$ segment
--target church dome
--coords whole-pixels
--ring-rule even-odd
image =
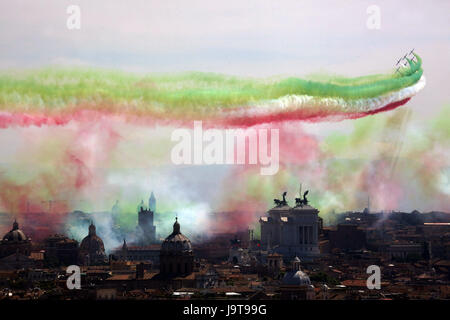
[[[301,262],[299,258],[295,256],[295,258],[292,262],[292,269],[291,271],[286,273],[282,281],[284,285],[311,285],[311,282],[309,276],[301,270],[300,266]]]
[[[13,224],[13,228],[7,233],[4,235],[3,240],[3,241],[14,242],[21,242],[29,240],[22,230],[20,230],[17,222],[16,220]]]
[[[176,221],[173,226],[173,231],[163,242],[161,246],[161,250],[167,252],[177,252],[192,251],[192,245],[190,240],[184,235],[180,232],[180,225],[176,218]]]
[[[90,252],[94,252],[100,254],[104,254],[105,251],[103,242],[101,238],[96,235],[96,230],[95,226],[91,223],[89,227],[89,233],[82,241],[80,245],[80,250],[83,251]]]
[[[294,272],[287,272],[283,279],[283,284],[290,285],[310,285],[311,283],[310,279],[308,275],[302,271],[298,271]]]

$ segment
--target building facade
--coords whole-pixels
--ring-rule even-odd
[[[330,243],[330,249],[337,248],[343,250],[353,250],[364,249],[366,246],[366,234],[364,230],[360,229],[357,225],[351,224],[339,224],[336,230],[330,230],[328,235]]]
[[[149,262],[151,261],[153,265],[159,265],[160,244],[155,244],[147,246],[129,246],[124,239],[123,246],[119,249],[115,250],[112,254],[114,258],[118,260],[131,261],[136,261]]]
[[[48,261],[56,264],[57,265],[72,265],[77,264],[78,258],[78,242],[63,235],[59,234],[54,235],[50,236],[44,240],[45,258]]]
[[[141,245],[148,245],[154,243],[156,240],[156,228],[154,224],[154,212],[150,209],[146,209],[142,201],[138,212],[138,227],[137,225],[138,243]]]
[[[277,200],[277,205],[267,212],[267,215],[260,218],[261,234],[261,245],[262,249],[275,252],[280,254],[287,259],[291,259],[297,256],[304,260],[310,260],[320,255],[318,242],[319,234],[319,221],[318,216],[319,210],[307,204],[306,197],[302,202],[298,201],[295,207],[291,208],[283,197],[283,201]]]

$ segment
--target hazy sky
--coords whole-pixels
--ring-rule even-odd
[[[450,2],[446,1],[271,1],[260,0],[250,1],[173,1],[118,1],[16,0],[0,2],[0,69],[37,67],[52,64],[78,64],[147,72],[194,70],[258,76],[266,76],[282,74],[299,75],[324,71],[352,76],[390,71],[398,57],[413,48],[423,57],[425,74],[430,84],[425,92],[416,99],[415,104],[427,102],[426,113],[434,112],[447,98],[444,77],[450,73],[449,63],[442,63],[448,59],[450,31],[448,20]],[[69,30],[66,26],[68,5],[77,4],[81,10],[81,30]],[[366,24],[369,15],[366,11],[371,4],[377,4],[381,11],[381,29],[369,30]]]
[[[359,1],[355,0],[329,1],[268,1],[262,0],[244,1],[240,0],[218,1],[195,0],[165,1],[139,0],[118,1],[94,0],[15,0],[0,2],[0,69],[19,68],[36,68],[49,65],[78,65],[121,69],[136,72],[166,72],[192,70],[253,76],[294,75],[302,76],[315,72],[326,72],[352,76],[389,72],[394,68],[397,59],[413,48],[423,59],[423,67],[428,86],[405,106],[412,110],[410,129],[422,122],[424,118],[435,116],[449,100],[448,86],[450,41],[449,15],[450,1]],[[18,132],[21,128],[4,129],[0,138],[2,159],[14,158],[14,149],[20,141]],[[323,137],[332,130],[352,130],[352,120],[338,123],[325,123],[303,126],[306,132]],[[79,5],[81,12],[81,30],[70,30],[66,27],[67,9],[71,5]],[[366,10],[372,4],[378,5],[381,11],[381,29],[369,30],[365,24],[369,16]]]

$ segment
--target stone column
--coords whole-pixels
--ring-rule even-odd
[[[302,239],[303,237],[302,242],[304,248],[305,240],[305,233],[306,229],[305,226],[302,226]],[[303,247],[302,250],[304,249]]]

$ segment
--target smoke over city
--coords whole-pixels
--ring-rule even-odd
[[[1,140],[14,139],[15,143],[4,158],[0,178],[0,199],[3,211],[10,219],[4,219],[4,230],[10,227],[11,220],[35,213],[46,213],[61,220],[61,225],[47,226],[53,232],[66,231],[77,240],[87,233],[88,222],[75,219],[69,213],[79,210],[87,214],[88,219],[93,220],[109,249],[119,246],[125,236],[132,242],[137,222],[138,204],[143,200],[146,204],[151,191],[156,194],[158,234],[162,237],[170,233],[175,216],[178,216],[184,232],[190,235],[203,235],[212,230],[229,231],[256,227],[258,218],[272,206],[272,200],[286,190],[292,204],[302,183],[303,190],[310,189],[310,200],[319,210],[326,223],[334,223],[333,212],[364,209],[370,196],[371,210],[425,210],[448,211],[448,177],[449,109],[447,105],[438,116],[423,123],[419,126],[410,123],[411,111],[404,109],[348,122],[346,132],[315,133],[312,125],[293,122],[259,125],[280,130],[280,170],[275,176],[260,176],[258,167],[250,165],[194,166],[175,166],[170,163],[170,149],[173,144],[170,140],[171,126],[133,126],[125,122],[113,125],[105,120],[86,123],[72,123],[63,127],[52,126],[5,129]],[[215,217],[214,213],[239,211],[228,221]],[[113,215],[112,208],[118,200],[120,210]]]

